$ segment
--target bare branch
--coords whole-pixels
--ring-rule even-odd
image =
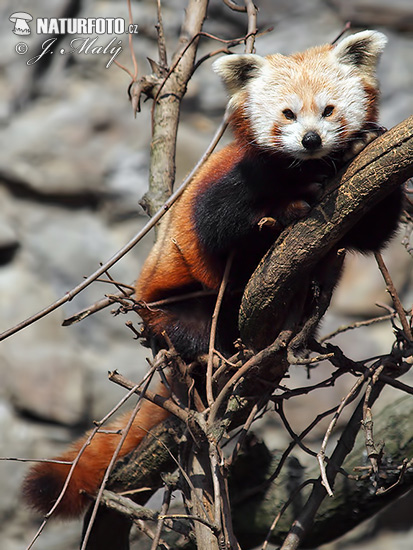
[[[231,254],[227,260],[225,269],[213,312],[210,333],[209,350],[207,366],[206,381],[206,387],[207,401],[209,406],[213,405],[214,399],[212,386],[213,372],[213,364],[215,340],[218,319],[219,313],[227,284],[233,258],[233,254]]]
[[[406,337],[411,341],[413,340],[412,332],[409,325],[402,305],[399,297],[392,280],[389,272],[380,253],[375,253],[375,257],[380,270],[384,279],[386,283],[387,289],[392,299],[394,307],[396,310],[404,331]]]
[[[139,389],[135,389],[137,385],[128,380],[120,374],[115,371],[109,374],[109,380],[110,380],[140,396],[141,394],[146,399],[163,408],[184,422],[188,422],[189,420],[187,412],[176,404],[172,399],[157,394],[147,389],[144,394]]]
[[[186,91],[187,84],[192,74],[199,39],[192,39],[200,33],[205,18],[208,4],[207,0],[189,0],[180,34],[178,47],[172,58],[173,71],[168,73],[167,77],[154,89],[153,97],[155,97],[153,105],[151,153],[150,163],[149,191],[143,199],[144,206],[149,215],[153,215],[165,202],[172,192],[175,178],[176,139],[181,101]],[[160,95],[157,88],[163,89]]]

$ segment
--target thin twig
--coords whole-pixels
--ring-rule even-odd
[[[165,516],[169,509],[171,498],[171,493],[170,489],[167,485],[164,492],[163,501],[160,514],[158,517],[158,522],[157,527],[154,538],[152,543],[151,550],[156,550],[158,546],[162,532],[163,527],[165,522]]]
[[[225,537],[225,541],[227,542],[227,547],[236,550],[242,550],[237,540],[233,530],[232,517],[232,508],[230,499],[227,475],[224,474],[227,470],[221,448],[218,446],[218,451],[220,455],[220,470],[221,496],[222,515],[223,533]]]
[[[205,525],[215,534],[217,534],[216,528],[215,527],[209,520],[202,518],[199,516],[192,515],[186,514],[167,514],[163,516],[157,516],[159,517],[163,517],[163,519],[185,519],[193,521],[197,521]]]
[[[387,289],[392,299],[393,303],[398,315],[404,331],[406,337],[411,341],[413,340],[412,332],[408,322],[402,305],[399,297],[392,280],[389,272],[384,262],[382,255],[378,252],[375,253],[375,258],[386,284]]]
[[[272,396],[270,400],[276,403],[281,400],[285,400],[302,395],[306,395],[317,389],[330,387],[333,386],[338,378],[349,372],[343,369],[337,369],[330,377],[316,384],[308,386],[300,387],[292,389],[286,388],[288,387],[283,387],[283,393]]]
[[[321,344],[344,332],[362,327],[366,327],[376,323],[382,322],[391,319],[395,317],[396,313],[392,313],[390,314],[381,316],[370,319],[363,321],[358,321],[348,325],[343,325],[339,327],[334,331],[327,334],[318,340]]]
[[[194,35],[177,57],[172,65],[169,69],[166,75],[160,85],[154,97],[154,100],[152,110],[155,108],[156,103],[159,98],[160,94],[166,83],[175,70],[187,51],[193,44],[197,40],[201,37],[206,37],[223,43],[228,45],[228,47],[234,46],[250,37],[251,33],[247,33],[247,35],[241,38],[231,39],[228,40],[217,37],[211,34],[204,31],[201,31]],[[197,69],[201,62],[197,62],[193,68],[193,72]],[[256,29],[253,33],[253,38],[255,37]],[[204,61],[206,58],[201,59]]]
[[[234,448],[233,452],[231,456],[227,461],[228,466],[232,465],[235,461],[238,454],[241,449],[244,442],[247,434],[250,428],[259,409],[258,403],[255,403],[251,410],[247,419],[243,426],[241,431],[238,437],[238,440]]]
[[[219,409],[229,393],[238,381],[253,367],[261,363],[264,358],[271,356],[281,349],[286,347],[287,342],[291,337],[291,331],[286,330],[286,331],[281,332],[274,342],[269,346],[252,357],[241,367],[237,371],[225,385],[220,392],[211,407],[209,420],[212,424],[216,419]]]
[[[334,45],[351,27],[351,22],[349,21],[347,21],[341,32],[337,35],[331,43],[331,45]]]
[[[0,461],[15,461],[22,462],[41,463],[60,464],[67,465],[71,465],[73,461],[66,461],[50,459],[35,459],[31,458],[9,457],[0,457]]]
[[[134,74],[128,68],[123,65],[117,60],[115,58],[114,62],[117,66],[128,74],[133,82],[136,81],[138,73],[138,67],[136,57],[133,49],[132,42],[133,34],[129,32],[129,48],[134,68]],[[131,0],[127,0],[129,24],[133,24],[133,21],[131,5]]]
[[[400,472],[399,477],[395,483],[394,483],[390,486],[386,488],[380,488],[376,491],[376,495],[378,496],[382,496],[389,492],[390,492],[402,483],[404,478],[405,473],[408,468],[410,463],[407,458],[405,458],[400,469]]]
[[[209,347],[206,378],[206,390],[207,402],[210,407],[213,404],[214,400],[212,384],[214,351],[218,317],[227,284],[234,255],[234,253],[231,253],[227,260],[224,272],[218,293],[213,313],[210,332]]]
[[[101,501],[103,492],[104,491],[111,472],[118,457],[122,447],[129,433],[129,432],[141,406],[141,401],[145,394],[154,374],[155,369],[151,369],[152,376],[148,377],[144,386],[142,389],[137,402],[126,425],[123,429],[119,442],[114,451],[107,467],[102,481],[99,488],[86,530],[84,533],[81,548],[80,550],[86,550],[88,541],[96,518]],[[137,387],[135,386],[129,393],[135,393]]]
[[[94,304],[82,310],[69,318],[66,318],[62,324],[64,326],[69,326],[80,321],[93,314],[107,307],[108,306],[127,298],[131,300],[131,308],[138,310],[144,308],[152,309],[166,305],[196,298],[214,295],[218,294],[216,290],[203,290],[179,295],[148,303],[137,301],[131,297],[135,290],[134,286],[130,285],[124,285],[125,289],[123,293],[113,294],[106,294],[106,298],[100,300]],[[102,282],[110,282],[108,281],[102,280]],[[122,302],[120,303],[124,304],[127,302]],[[95,280],[100,282],[100,279]]]
[[[237,4],[232,0],[223,0],[224,4],[230,8],[231,10],[239,12],[246,12],[246,7],[244,6],[240,6]]]
[[[377,483],[377,475],[379,471],[379,466],[380,452],[376,447],[373,436],[373,419],[371,409],[369,405],[371,394],[374,384],[376,384],[384,368],[384,364],[381,364],[376,370],[371,378],[366,390],[363,406],[363,416],[362,427],[365,433],[365,443],[368,457],[371,463],[372,469],[376,477],[376,485]]]
[[[168,398],[157,394],[147,389],[143,397],[174,415],[184,422],[189,422],[188,414],[185,410],[178,406],[172,398]],[[109,380],[127,389],[132,390],[139,396],[143,392],[136,388],[135,384],[128,380],[116,371],[114,371],[109,374]]]
[[[112,284],[118,288],[119,286],[120,294],[123,297],[129,297],[134,291],[134,287],[125,283],[122,283],[118,281],[116,281],[111,278],[107,279],[99,278],[94,282],[100,282],[108,284]]]
[[[132,290],[131,289],[130,287],[125,290],[124,286],[127,287],[127,285],[123,285],[115,280],[107,270],[105,274],[107,278],[107,282],[113,284],[124,297],[128,297],[128,290]],[[102,282],[105,279],[97,279],[96,281]]]
[[[385,374],[381,374],[380,376],[380,380],[393,387],[411,395],[413,395],[413,390],[412,386],[406,384]]]
[[[138,67],[137,62],[132,43],[133,33],[129,33],[129,47],[133,64],[134,68],[133,80],[136,80],[138,73]],[[132,13],[131,0],[127,0],[129,22],[129,24],[133,25],[133,17]]]
[[[148,309],[153,309],[165,306],[170,304],[177,303],[188,300],[191,300],[195,298],[200,298],[217,295],[217,290],[209,290],[205,289],[205,290],[196,291],[166,298],[156,301],[143,304],[139,302],[136,303],[136,309],[139,310],[139,307],[144,307]]]
[[[204,35],[223,43],[228,45],[213,51],[209,52],[202,57],[198,59],[194,66],[194,72],[207,60],[212,58],[220,54],[231,54],[230,48],[231,48],[242,42],[245,42],[251,37],[257,38],[262,36],[273,31],[273,27],[269,27],[260,32],[256,31],[239,38],[229,40],[225,40],[215,36],[211,35],[209,37],[208,33],[204,33]]]
[[[289,361],[291,365],[313,365],[313,364],[321,362],[331,358],[334,357],[334,353],[327,353],[325,354],[324,354],[309,358],[299,358],[289,355]]]
[[[317,453],[313,451],[302,442],[303,437],[302,435],[298,436],[293,430],[290,425],[285,415],[282,401],[275,404],[275,412],[279,415],[282,422],[288,433],[295,443],[305,452],[311,456],[317,457]],[[326,414],[331,414],[337,411],[337,407],[332,407]]]
[[[271,536],[279,520],[282,516],[286,510],[291,504],[299,493],[307,486],[310,484],[314,485],[317,481],[314,479],[309,479],[302,483],[292,493],[286,502],[282,506],[280,510],[269,529],[268,533],[264,542],[260,550],[267,550],[268,546]]]
[[[148,508],[135,503],[135,502],[128,498],[123,497],[121,494],[106,490],[105,490],[102,496],[102,504],[108,508],[131,517],[140,530],[142,525],[138,523],[140,520],[151,521],[158,521],[159,517],[158,513]],[[189,536],[190,531],[186,523],[175,519],[168,519],[162,518],[166,526],[171,529],[186,536]],[[148,533],[144,531],[153,541],[155,534],[152,532]]]
[[[355,399],[366,379],[367,374],[362,374],[358,379],[346,396],[342,399],[340,404],[329,425],[324,437],[320,450],[317,454],[317,458],[320,468],[322,483],[328,494],[332,498],[333,492],[327,478],[324,459],[325,459],[325,452],[329,438],[345,406]],[[372,369],[368,369],[369,375]]]
[[[255,36],[257,32],[257,9],[252,0],[244,0],[246,9],[248,16],[248,20],[247,37],[245,43],[246,43],[245,50],[247,52],[253,53],[255,45]]]
[[[220,479],[222,478],[220,466],[220,462],[218,452],[218,447],[214,441],[210,439],[209,444],[209,457],[211,469],[211,474],[213,489],[213,500],[214,520],[214,524],[216,528],[217,532],[222,531],[222,522],[221,507],[222,503],[221,488]]]
[[[222,364],[217,368],[213,374],[212,379],[213,383],[220,379],[220,375],[221,376],[223,372],[227,372],[228,368],[235,369],[242,365],[240,364],[242,363],[237,364],[227,359],[219,352],[215,349],[214,354],[220,359]]]

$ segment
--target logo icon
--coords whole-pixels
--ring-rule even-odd
[[[22,36],[31,34],[31,31],[28,22],[32,21],[33,17],[29,14],[24,12],[17,12],[12,14],[9,18],[10,21],[15,24],[14,28],[13,30],[14,34]]]

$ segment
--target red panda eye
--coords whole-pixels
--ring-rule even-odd
[[[282,111],[286,119],[291,120],[296,120],[296,116],[292,110],[290,109],[286,109]]]
[[[327,117],[331,116],[334,110],[334,106],[330,105],[329,105],[327,106],[326,106],[322,114],[322,117]]]

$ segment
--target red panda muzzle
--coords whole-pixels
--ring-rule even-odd
[[[310,151],[312,151],[316,150],[320,148],[322,144],[322,141],[320,136],[317,132],[313,131],[309,131],[303,136],[302,140],[302,144],[304,148]]]

